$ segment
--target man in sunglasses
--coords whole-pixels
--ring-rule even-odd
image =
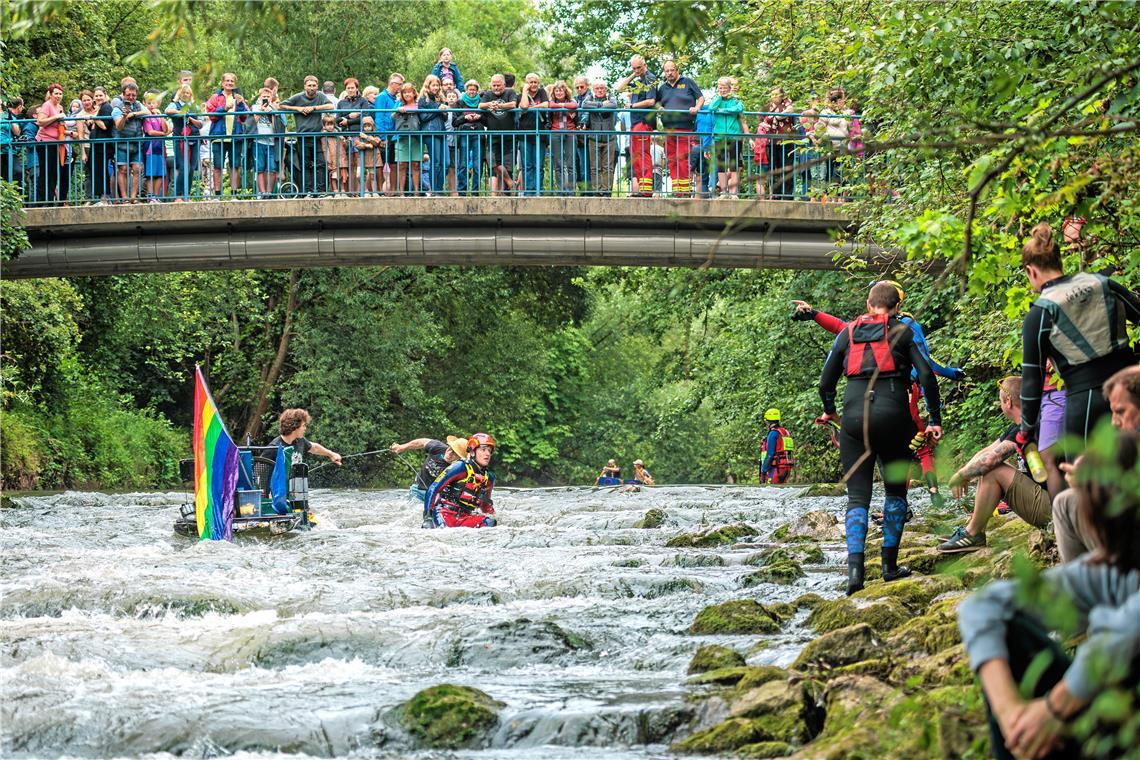
[[[471,528],[492,527],[497,524],[492,497],[494,478],[489,466],[496,444],[492,436],[485,433],[473,433],[467,441],[467,458],[454,463],[441,473],[428,489],[424,505],[431,518],[430,525],[425,520],[424,527],[467,527]]]

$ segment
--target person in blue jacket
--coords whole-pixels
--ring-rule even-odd
[[[439,52],[436,63],[433,67],[431,74],[441,80],[441,85],[446,80],[450,80],[455,89],[462,90],[464,81],[461,74],[458,66],[454,63],[452,51],[446,47],[442,47]]]
[[[793,440],[786,428],[781,425],[781,414],[778,408],[770,408],[764,413],[764,418],[768,425],[769,429],[762,447],[763,458],[761,466],[761,482],[780,484],[787,481],[794,466],[794,445]]]

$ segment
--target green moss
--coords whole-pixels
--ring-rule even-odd
[[[641,520],[633,525],[634,528],[643,529],[650,529],[659,527],[664,524],[667,518],[667,513],[663,510],[654,508],[647,511]]]
[[[699,732],[672,746],[672,750],[682,753],[691,753],[712,754],[730,751],[746,745],[768,740],[764,726],[757,719],[733,718]]]
[[[747,589],[765,583],[774,583],[784,585],[790,584],[801,578],[807,576],[799,564],[793,561],[776,564],[770,564],[746,576],[741,584]]]
[[[828,632],[809,642],[792,666],[793,670],[816,669],[831,669],[881,657],[881,642],[870,625],[864,623]]]
[[[783,679],[768,681],[758,687],[744,691],[738,687],[739,697],[731,703],[729,718],[750,718],[759,722],[757,728],[763,735],[761,740],[792,742],[801,742],[809,739],[809,729],[806,722],[808,690],[814,687],[814,682],[792,682]]]
[[[797,597],[792,603],[797,609],[800,608],[814,609],[820,604],[826,601],[823,597],[815,593],[809,592]]]
[[[953,685],[968,686],[974,682],[974,676],[970,668],[962,646],[955,646],[924,657],[905,659],[894,668],[889,677],[890,682],[900,685],[909,690],[928,690],[933,687]]]
[[[445,749],[469,748],[477,746],[498,723],[498,712],[505,705],[476,688],[446,684],[440,684],[418,692],[399,710],[399,721],[406,730],[427,747]]]
[[[678,567],[688,568],[709,567],[717,567],[726,565],[724,558],[716,554],[676,554],[672,560],[672,564]]]
[[[787,540],[791,530],[791,526],[790,523],[786,523],[778,527],[773,531],[770,537],[772,540],[779,541],[783,541]]]
[[[787,680],[790,675],[788,671],[775,666],[766,665],[748,667],[737,685],[739,690],[744,691],[758,687],[768,682],[778,680]]]
[[[893,629],[905,623],[911,616],[905,607],[895,599],[877,599],[868,604],[857,604],[848,598],[824,601],[813,609],[807,620],[807,624],[818,632],[828,632],[866,622],[877,632],[882,633]]]
[[[826,559],[824,552],[819,546],[813,545],[800,548],[800,561],[805,564],[822,564]]]
[[[928,575],[934,574],[947,559],[946,555],[938,553],[933,547],[914,547],[900,551],[898,564],[910,567],[913,572]]]
[[[924,640],[924,647],[927,652],[936,653],[961,643],[961,637],[957,622],[951,622],[935,626],[927,635]]]
[[[891,599],[900,603],[912,612],[918,612],[926,609],[931,599],[945,592],[961,589],[961,581],[951,576],[918,576],[888,583],[880,581],[868,583],[866,588],[854,594],[851,599]]]
[[[768,612],[776,617],[782,623],[789,621],[795,616],[797,609],[794,604],[787,602],[780,602],[771,604],[765,606]]]
[[[887,681],[894,668],[894,662],[888,657],[872,659],[841,666],[829,671],[828,675],[832,677],[844,675],[861,675],[868,676]]]
[[[704,548],[718,546],[732,543],[744,537],[757,535],[756,529],[744,523],[736,523],[697,533],[686,533],[675,536],[667,541],[666,546],[671,547],[685,547]]]
[[[733,686],[739,683],[747,674],[749,667],[741,665],[742,666],[723,667],[695,675],[688,679],[687,683],[694,685],[726,685]]]
[[[761,759],[765,758],[782,757],[790,755],[794,749],[792,745],[784,742],[767,741],[745,745],[736,749],[735,753],[736,757]]]
[[[715,644],[701,646],[696,652],[690,662],[687,670],[688,674],[703,673],[722,668],[735,667],[745,665],[745,660],[743,656],[731,648]]]
[[[689,632],[695,634],[754,634],[773,633],[779,630],[779,624],[777,616],[770,612],[762,605],[752,600],[735,600],[705,608],[698,614],[689,628]]]

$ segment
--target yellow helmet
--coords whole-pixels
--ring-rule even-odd
[[[780,410],[776,408],[769,408],[764,415],[764,420],[769,421],[779,422],[781,417]]]

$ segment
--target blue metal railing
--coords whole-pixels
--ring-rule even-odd
[[[10,121],[22,131],[21,138],[0,147],[0,172],[21,185],[27,206],[377,195],[425,196],[548,195],[766,198],[798,201],[843,200],[868,190],[857,116],[741,112],[737,124],[721,132],[695,130],[709,118],[687,112],[615,108],[583,110],[552,124],[553,109],[515,109],[514,113],[531,123],[502,130],[485,128],[486,113],[473,125],[444,130],[412,129],[312,132],[284,131],[280,120],[295,116],[291,111],[233,113],[232,134],[173,134],[95,137],[89,124],[99,118],[79,114],[63,123],[77,138],[55,142],[25,138],[38,130],[29,118]],[[208,126],[226,123],[217,113],[179,113],[172,117],[187,125],[186,116],[201,120]],[[780,117],[787,132],[755,132],[763,117]],[[145,119],[155,131],[168,132],[171,116],[159,113]],[[358,113],[375,118],[384,111],[320,110],[321,116]],[[646,124],[648,116],[669,119],[678,129]],[[439,109],[457,120],[471,109]]]

